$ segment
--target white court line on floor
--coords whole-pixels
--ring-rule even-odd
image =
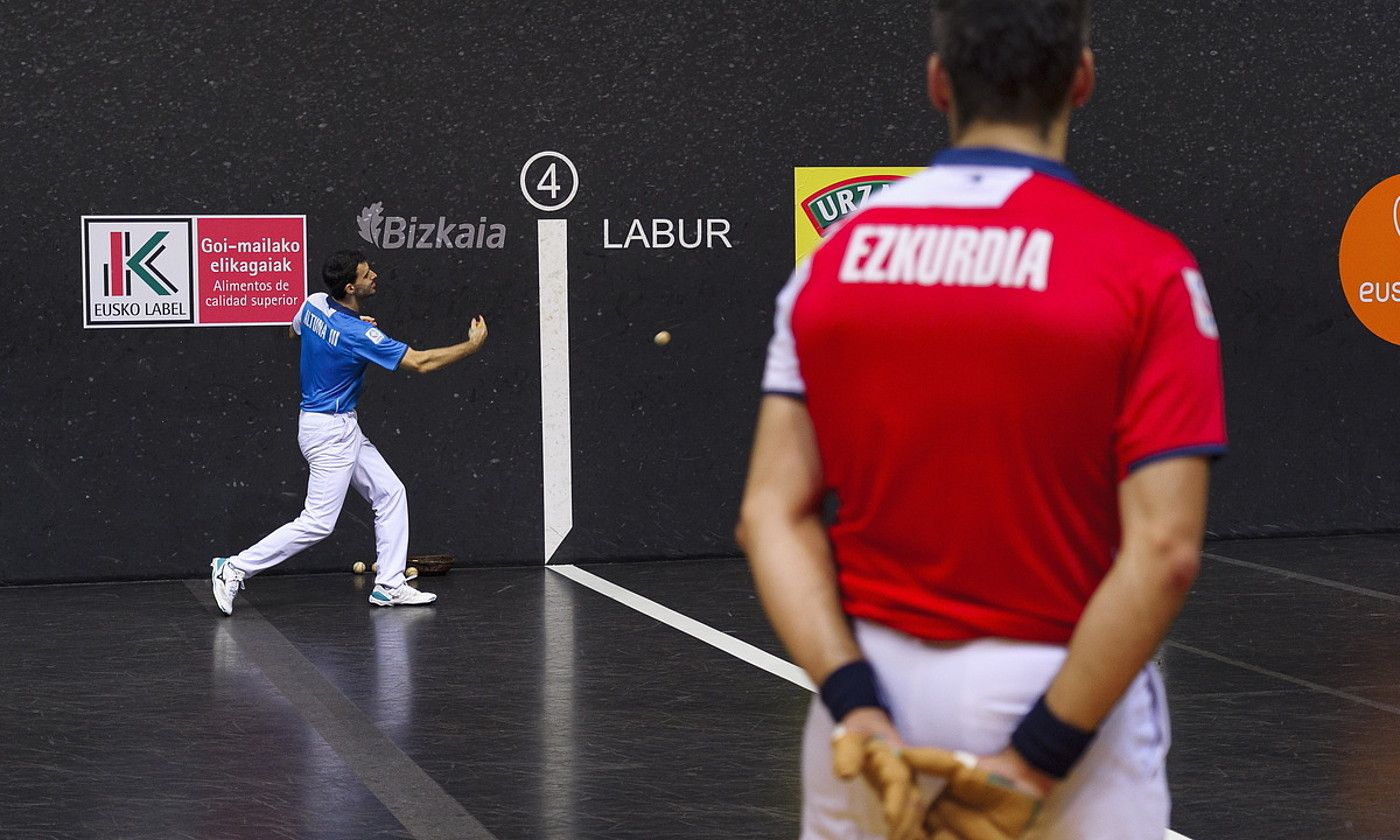
[[[740,659],[813,692],[817,689],[805,672],[796,665],[722,632],[573,565],[547,565],[548,568],[584,586]],[[1163,840],[1191,840],[1169,829]]]
[[[720,631],[572,565],[549,565],[548,568],[620,603],[764,670],[810,691],[816,690],[806,673],[799,667],[750,644]]]
[[[1278,576],[1307,582],[1355,594],[1400,604],[1400,596],[1385,592],[1352,585],[1337,581],[1248,561],[1231,558],[1214,552],[1202,552],[1202,557],[1215,561],[1263,572]]]
[[[1400,706],[1372,700],[1347,692],[1251,664],[1179,642],[1168,640],[1165,645],[1183,650],[1193,654],[1311,690],[1396,715],[1400,715]]]

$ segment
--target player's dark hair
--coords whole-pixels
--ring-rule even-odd
[[[354,250],[341,250],[333,253],[325,260],[322,270],[322,276],[333,298],[340,300],[344,298],[346,286],[355,282],[359,265],[368,261],[362,251]]]
[[[956,123],[963,128],[978,120],[1034,125],[1045,133],[1066,103],[1083,47],[1088,45],[1090,29],[1090,0],[934,0],[933,31],[934,46],[952,82]]]

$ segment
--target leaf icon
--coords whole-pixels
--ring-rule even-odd
[[[363,208],[357,219],[357,223],[361,237],[372,244],[378,244],[383,215],[383,202],[376,202]]]

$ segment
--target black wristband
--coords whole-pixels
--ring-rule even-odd
[[[1049,709],[1043,694],[1012,733],[1011,744],[1026,761],[1042,772],[1056,779],[1063,779],[1086,750],[1097,731],[1084,731],[1061,720]]]
[[[854,708],[873,707],[889,713],[880,698],[872,666],[866,660],[856,660],[845,665],[830,674],[820,687],[820,697],[835,722],[840,723]]]

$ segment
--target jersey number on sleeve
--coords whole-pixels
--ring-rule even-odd
[[[1219,337],[1218,328],[1204,282],[1203,277],[1199,271],[1191,268],[1183,269],[1182,275],[1191,300],[1196,326],[1203,336],[1216,341]]]

